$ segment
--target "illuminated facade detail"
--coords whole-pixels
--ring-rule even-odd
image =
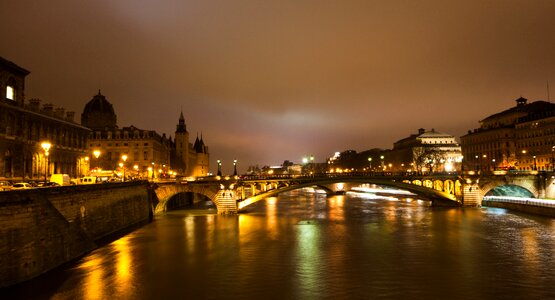
[[[462,154],[461,147],[457,142],[455,137],[449,134],[435,131],[434,129],[427,131],[421,128],[417,134],[413,134],[408,137],[395,142],[392,150],[387,154],[389,163],[393,171],[422,172],[453,172],[460,169],[462,160]]]
[[[13,86],[8,85],[6,88],[6,99],[13,100],[15,100],[15,90]]]
[[[59,107],[55,108],[53,104],[41,104],[40,99],[30,99],[25,102],[24,95],[25,78],[30,72],[0,57],[0,91],[6,91],[6,97],[0,98],[0,177],[12,180],[44,180],[45,173],[51,174],[58,173],[68,174],[72,177],[80,176],[88,171],[88,165],[84,163],[86,155],[86,139],[89,134],[90,130],[74,122],[74,113]],[[40,145],[45,141],[49,141],[51,145],[47,154]]]
[[[555,104],[544,101],[527,102],[527,99],[521,97],[516,100],[516,106],[496,114],[491,115],[480,122],[480,128],[472,130],[461,138],[466,170],[486,171],[505,170],[541,171],[553,170],[555,162],[554,158],[555,144]]]

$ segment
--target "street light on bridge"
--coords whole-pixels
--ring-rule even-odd
[[[369,171],[372,171],[372,158],[370,157],[368,157],[369,167]]]

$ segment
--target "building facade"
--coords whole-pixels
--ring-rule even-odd
[[[51,104],[42,104],[40,99],[30,99],[27,103],[24,96],[25,88],[25,78],[30,72],[5,59],[0,57],[0,178],[16,181],[27,180],[44,180],[47,174],[60,173],[68,174],[73,177],[78,177],[88,172],[88,160],[86,148],[86,140],[91,130],[74,122],[74,112],[67,112],[61,107],[56,108]],[[46,142],[50,145],[48,151],[40,145]]]
[[[529,104],[526,98],[519,97],[516,101],[516,106],[490,116],[481,121],[479,128],[469,131],[467,135],[461,136],[465,169],[477,171],[513,170],[531,171],[535,170],[542,171],[553,170],[555,145],[555,104],[544,101],[536,101]]]
[[[91,170],[95,172],[111,170],[120,176],[145,179],[167,178],[177,176],[206,176],[208,172],[209,157],[208,150],[204,143],[197,140],[202,145],[195,147],[190,142],[182,112],[179,119],[175,134],[175,141],[164,134],[160,135],[156,131],[141,129],[134,126],[119,128],[117,124],[117,116],[111,103],[99,92],[86,105],[81,116],[82,125],[91,129],[87,148],[91,158]]]
[[[461,147],[454,136],[446,133],[439,132],[434,129],[427,131],[422,128],[418,130],[418,134],[413,134],[394,143],[394,147],[387,155],[387,161],[390,161],[385,166],[393,171],[412,172],[453,172],[461,169],[462,155]]]

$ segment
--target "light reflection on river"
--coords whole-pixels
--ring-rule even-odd
[[[92,252],[69,267],[49,274],[20,287],[11,298],[97,299],[373,299],[555,299],[555,219],[510,213],[502,209],[482,208],[451,209],[430,207],[429,202],[412,199],[392,200],[366,199],[355,194],[329,197],[297,191],[262,201],[249,208],[247,213],[236,216],[219,216],[212,210],[181,210],[158,216],[154,222]]]

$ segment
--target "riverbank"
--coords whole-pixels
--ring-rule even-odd
[[[555,218],[555,207],[547,207],[528,204],[522,203],[518,203],[497,201],[487,200],[484,199],[482,202],[482,206],[501,208],[533,214],[545,216]]]

